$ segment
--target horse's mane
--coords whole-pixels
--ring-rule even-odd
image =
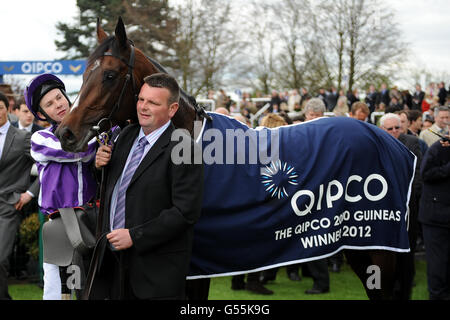
[[[182,89],[180,87],[180,93],[182,98],[184,98],[185,102],[191,106],[192,108],[196,109],[196,105],[197,105],[196,99],[192,96],[188,94]],[[152,63],[159,72],[168,74],[168,73],[162,65],[151,57],[146,56],[148,60]]]

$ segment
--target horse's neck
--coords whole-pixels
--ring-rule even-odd
[[[182,128],[188,130],[191,136],[194,138],[194,121],[196,121],[196,113],[193,107],[188,104],[184,99],[185,98],[181,97],[180,98],[179,108],[175,115],[172,119],[174,126],[178,128]]]

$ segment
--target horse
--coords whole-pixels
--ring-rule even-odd
[[[123,20],[119,17],[115,30],[114,35],[108,36],[97,20],[97,39],[99,44],[87,60],[87,66],[83,76],[83,81],[78,98],[78,104],[74,106],[59,126],[56,133],[61,142],[63,149],[73,152],[79,152],[85,149],[89,141],[101,132],[107,131],[113,126],[117,125],[122,126],[129,122],[137,121],[136,107],[137,91],[143,84],[143,80],[145,76],[160,72],[166,72],[160,64],[148,57],[131,42],[127,37]],[[347,261],[362,283],[369,299],[393,299],[394,277],[398,253],[387,250],[375,250],[371,249],[361,250],[343,249]],[[204,110],[198,106],[194,98],[181,90],[179,109],[172,120],[176,128],[185,128],[195,139],[194,121],[203,121],[208,116]],[[367,283],[370,276],[367,271],[370,265],[378,265],[381,273],[381,285],[376,290]]]

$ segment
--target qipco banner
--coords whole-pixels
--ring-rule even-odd
[[[0,74],[35,74],[50,73],[54,74],[75,75],[81,75],[85,70],[86,64],[86,60],[59,60],[57,61],[0,61]]]
[[[231,118],[211,112],[212,120],[204,122],[198,142],[202,147],[202,160],[204,164],[204,190],[202,214],[194,229],[194,241],[189,278],[194,278],[245,273],[295,263],[299,263],[327,257],[343,249],[382,249],[400,252],[409,252],[407,229],[407,208],[416,157],[394,138],[375,126],[350,118],[323,118],[300,124],[271,129],[254,130]]]

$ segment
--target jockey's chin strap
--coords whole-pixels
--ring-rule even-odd
[[[133,92],[134,102],[136,104],[138,98],[135,81],[134,77],[133,72],[135,61],[135,49],[134,44],[130,43],[131,50],[129,59],[128,61],[121,56],[114,55],[112,52],[105,52],[103,56],[111,56],[116,58],[122,61],[128,67],[128,71],[125,77],[125,80],[123,85],[118,99],[107,118],[103,118],[99,121],[97,125],[92,127],[92,130],[96,131],[98,136],[100,136],[101,124],[105,122],[109,123],[111,129],[112,125],[112,117],[120,108],[125,91],[128,84],[131,80]]]

